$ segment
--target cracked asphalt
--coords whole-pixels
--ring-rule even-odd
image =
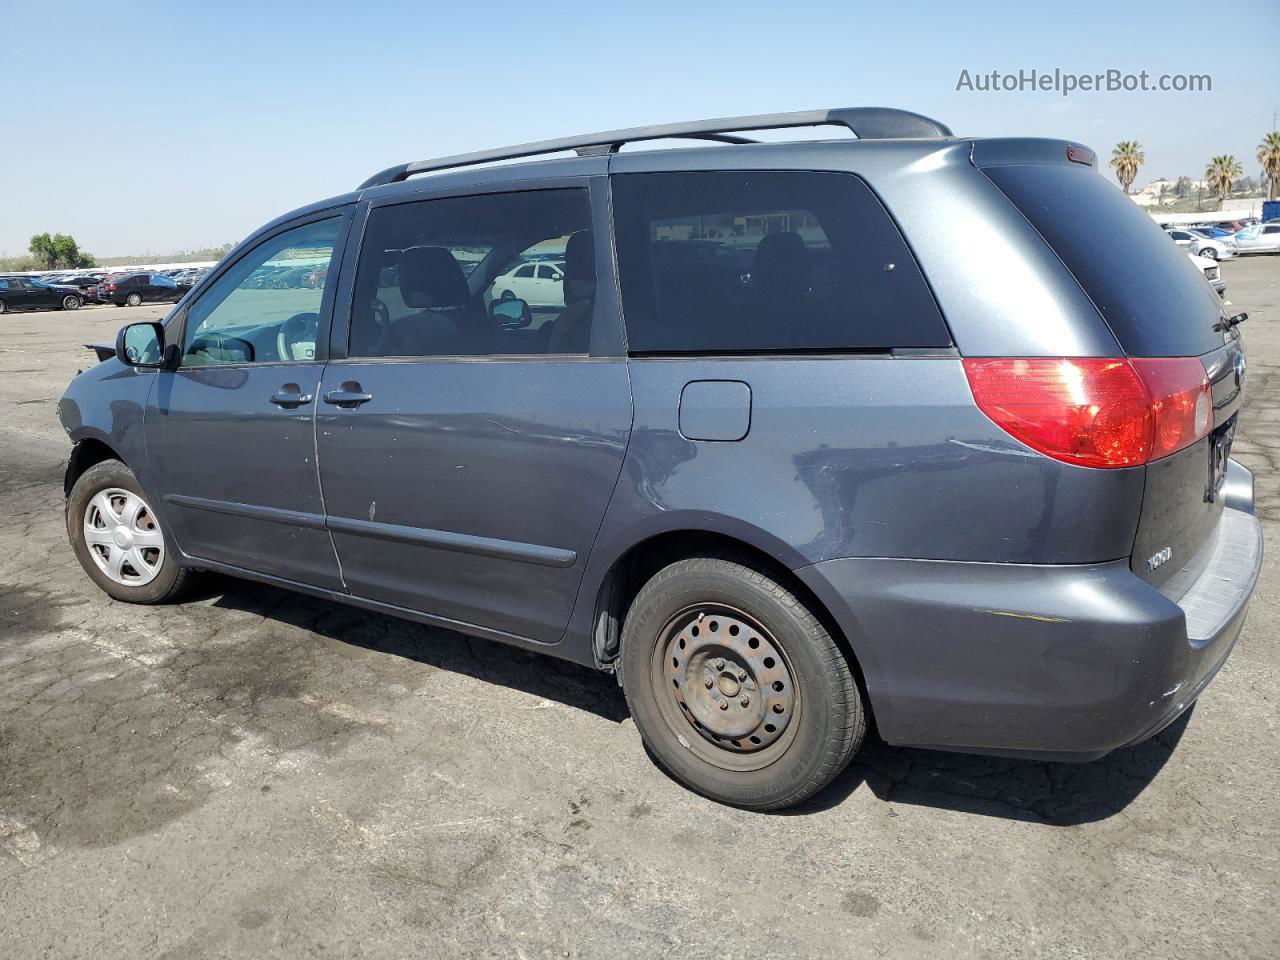
[[[871,745],[815,802],[787,815],[759,815],[717,806],[678,787],[647,759],[612,678],[527,653],[242,582],[212,577],[183,605],[146,609],[111,602],[84,577],[64,539],[61,477],[68,446],[55,418],[55,401],[76,369],[93,361],[82,342],[109,340],[124,321],[165,312],[94,307],[75,313],[7,315],[0,326],[0,957],[650,957],[1273,957],[1280,954],[1280,750],[1277,746],[1280,571],[1272,549],[1236,652],[1192,713],[1156,739],[1081,767],[988,759]],[[1233,309],[1248,311],[1249,391],[1234,455],[1257,472],[1259,509],[1271,545],[1280,544],[1280,377],[1280,257],[1257,257],[1223,265]]]

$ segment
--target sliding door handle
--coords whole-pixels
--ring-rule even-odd
[[[292,409],[311,402],[313,395],[301,393],[301,389],[296,383],[286,383],[269,399],[273,404],[288,409]]]
[[[365,392],[358,382],[346,381],[337,389],[326,392],[323,396],[325,402],[342,408],[353,409],[372,399],[372,394]]]

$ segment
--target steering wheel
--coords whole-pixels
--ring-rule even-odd
[[[315,344],[320,316],[316,313],[306,312],[294,315],[280,325],[276,335],[277,354],[280,360],[312,360],[315,356]]]

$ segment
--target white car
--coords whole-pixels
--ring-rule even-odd
[[[1280,223],[1272,223],[1268,222],[1247,227],[1236,233],[1233,237],[1236,243],[1238,253],[1275,253],[1280,252]]]
[[[1193,254],[1216,260],[1227,259],[1233,256],[1238,252],[1233,241],[1228,239],[1216,239],[1205,236],[1188,229],[1174,228],[1166,228],[1166,232],[1174,241],[1178,245],[1183,247]]]
[[[491,287],[494,299],[522,299],[532,307],[564,307],[563,289],[564,265],[563,261],[526,261],[517,264],[507,272],[496,277]]]
[[[1221,297],[1225,297],[1226,284],[1221,275],[1221,268],[1218,262],[1212,259],[1188,252],[1189,258],[1196,267],[1201,270],[1206,280]]]

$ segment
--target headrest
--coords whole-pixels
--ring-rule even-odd
[[[779,232],[766,235],[757,246],[753,259],[752,274],[753,285],[764,291],[777,294],[792,295],[802,294],[809,286],[810,265],[806,248],[802,237],[794,232]]]
[[[573,233],[569,238],[565,250],[563,293],[566,305],[578,301],[590,300],[595,294],[595,268],[593,239],[591,230],[583,230]]]
[[[399,287],[403,301],[408,307],[439,309],[456,308],[468,305],[471,298],[464,274],[450,251],[441,247],[411,247],[401,253],[399,267]]]

